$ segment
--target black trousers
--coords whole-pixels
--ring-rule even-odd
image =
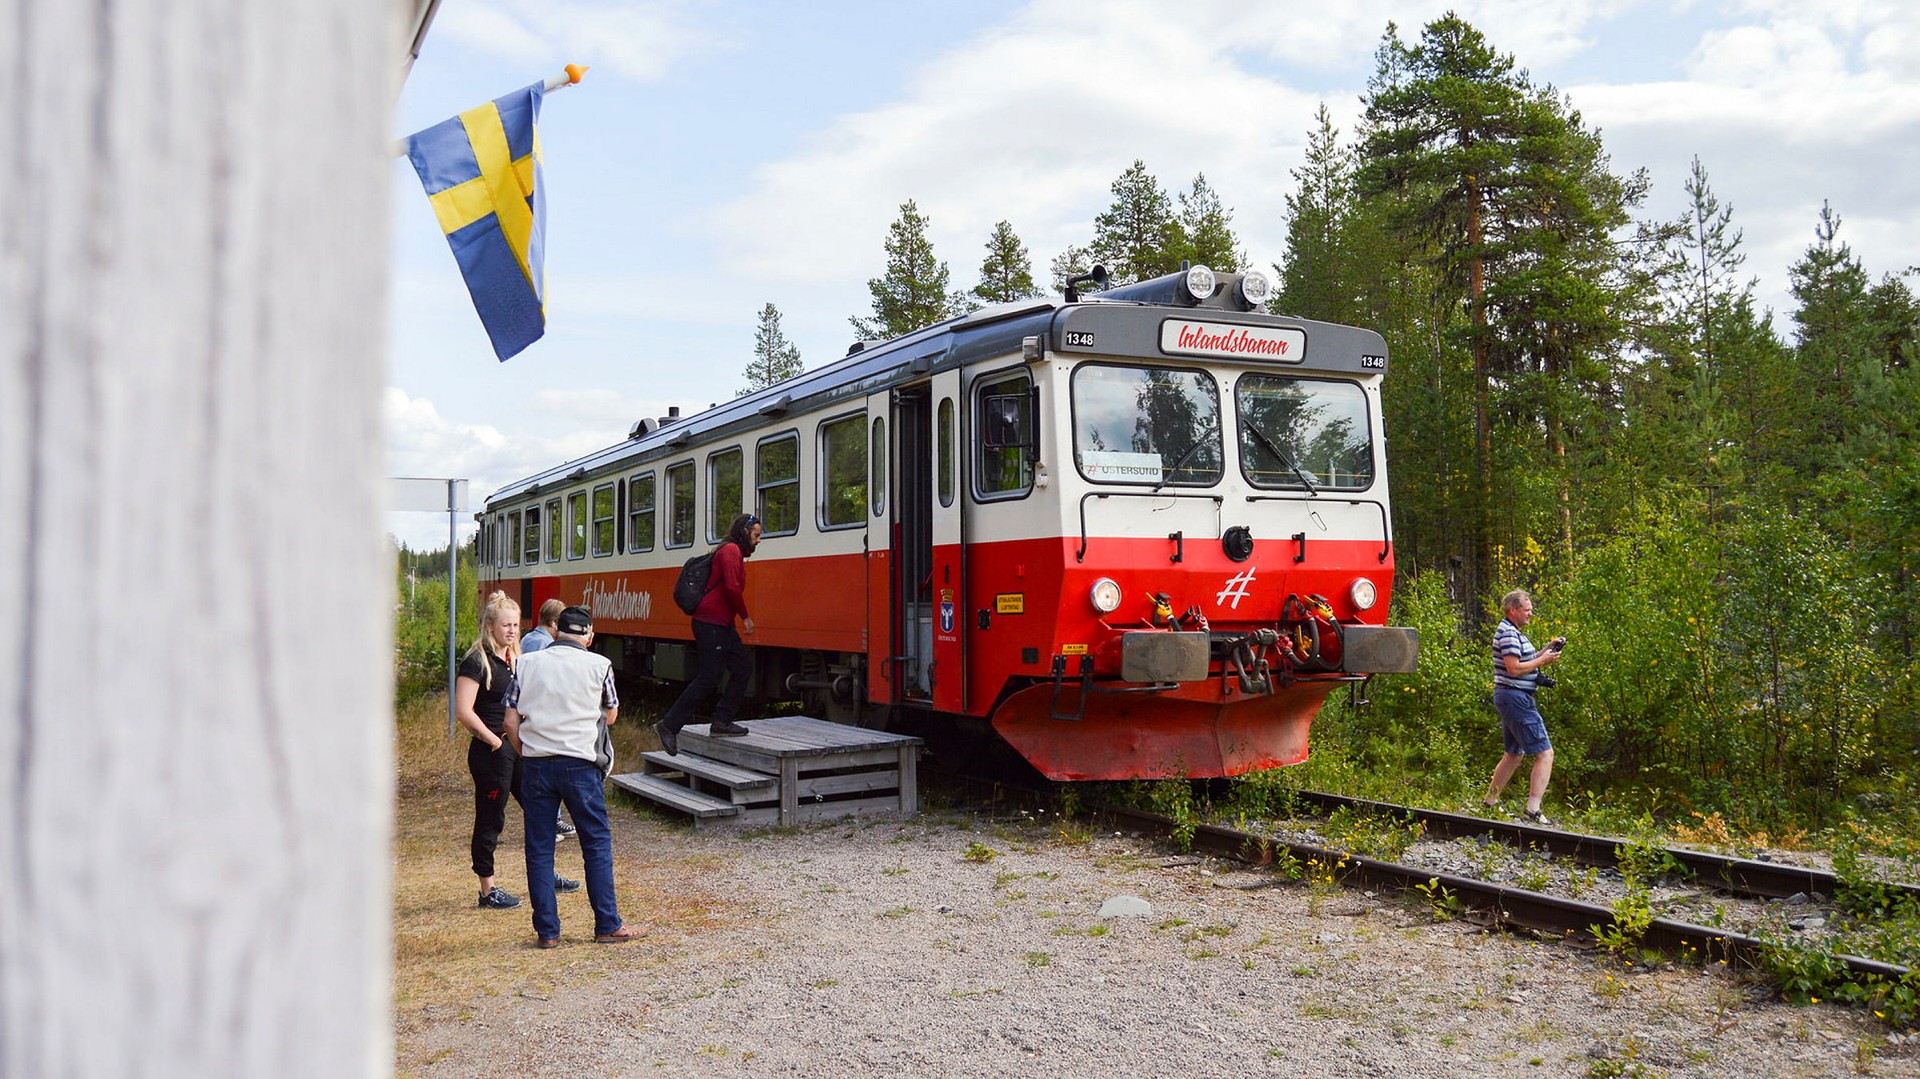
[[[693,719],[696,706],[713,695],[724,675],[727,683],[711,713],[713,722],[730,721],[737,715],[752,672],[751,655],[731,624],[721,625],[695,620],[692,624],[697,663],[696,675],[660,723],[663,729],[677,732]]]
[[[520,758],[509,741],[503,741],[499,749],[491,750],[479,739],[471,739],[467,763],[475,787],[475,813],[471,844],[472,867],[476,875],[484,878],[494,876],[494,853],[506,820],[506,804],[509,796],[519,802],[521,773]]]

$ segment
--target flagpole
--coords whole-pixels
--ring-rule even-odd
[[[549,93],[579,83],[590,68],[588,65],[568,64],[561,72],[545,80],[543,84],[544,92]],[[395,140],[392,146],[392,157],[405,157],[408,153],[407,139]]]

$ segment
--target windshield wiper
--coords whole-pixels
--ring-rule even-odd
[[[1208,435],[1214,432],[1212,424],[1192,443],[1177,456],[1171,464],[1163,467],[1163,479],[1153,488],[1151,493],[1156,493],[1169,484],[1175,472],[1203,445],[1208,443]]]
[[[1295,474],[1312,495],[1317,496],[1318,492],[1317,487],[1302,469],[1256,425],[1249,423],[1247,428],[1261,444],[1271,452],[1281,463]]]

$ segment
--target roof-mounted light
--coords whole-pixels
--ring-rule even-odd
[[[1242,276],[1240,282],[1241,296],[1251,310],[1263,307],[1273,292],[1272,281],[1265,272],[1255,269],[1248,269]]]
[[[1187,291],[1196,303],[1205,301],[1213,295],[1217,287],[1217,279],[1212,270],[1204,265],[1195,265],[1187,270],[1183,280]]]

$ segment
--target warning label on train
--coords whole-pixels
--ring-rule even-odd
[[[995,598],[995,611],[999,614],[1024,614],[1024,594],[1020,593],[1014,594],[997,594]]]

